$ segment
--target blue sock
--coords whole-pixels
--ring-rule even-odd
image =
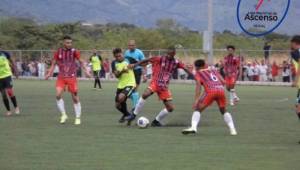
[[[136,108],[135,107],[139,99],[139,94],[136,90],[135,92],[133,92],[131,96],[130,97],[130,98],[132,102],[132,108]]]

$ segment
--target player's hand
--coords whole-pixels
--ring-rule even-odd
[[[129,64],[128,67],[128,69],[132,69],[136,66],[133,64]]]
[[[197,109],[198,107],[198,102],[194,102],[193,107],[192,105],[192,109]]]

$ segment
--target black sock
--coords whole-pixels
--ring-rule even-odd
[[[121,106],[123,114],[127,116],[128,115],[130,114],[127,109],[127,104],[128,103],[125,102],[121,103]]]
[[[97,79],[95,79],[94,82],[94,88],[96,88],[97,83]]]
[[[299,119],[300,121],[300,112],[297,113]]]
[[[16,109],[17,105],[18,107],[16,97],[15,96],[11,96],[13,97],[10,97],[11,101]]]
[[[102,88],[100,80],[100,77],[98,80],[98,84],[100,89]]]
[[[10,112],[10,106],[8,98],[3,98],[3,102],[8,112],[9,110]]]

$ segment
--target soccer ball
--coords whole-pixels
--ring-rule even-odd
[[[137,126],[141,128],[147,128],[149,124],[149,120],[145,117],[140,117],[137,121]]]

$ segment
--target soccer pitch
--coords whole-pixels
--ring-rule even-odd
[[[297,170],[300,166],[300,145],[296,142],[300,141],[300,125],[294,112],[295,89],[286,87],[237,87],[241,100],[238,106],[227,108],[234,116],[239,136],[230,136],[227,128],[215,105],[206,111],[202,116],[200,128],[197,135],[183,136],[180,130],[189,126],[192,113],[192,104],[194,96],[194,85],[171,84],[176,110],[166,120],[167,126],[162,128],[156,128],[140,129],[135,126],[127,127],[118,123],[118,119],[121,115],[114,107],[115,83],[104,83],[104,90],[100,91],[91,90],[92,82],[80,82],[80,95],[83,111],[81,126],[73,126],[73,109],[70,95],[66,93],[64,97],[69,119],[66,125],[59,125],[59,115],[56,107],[54,81],[36,81],[16,80],[15,85],[15,90],[22,112],[20,116],[0,117],[0,170],[7,170],[128,170],[142,169],[147,170],[262,170]],[[146,103],[143,115],[152,120],[157,112],[161,110],[163,106],[158,100],[156,96],[152,96]],[[1,102],[0,112],[4,114],[4,108]],[[143,91],[146,85],[142,85],[139,91]]]

